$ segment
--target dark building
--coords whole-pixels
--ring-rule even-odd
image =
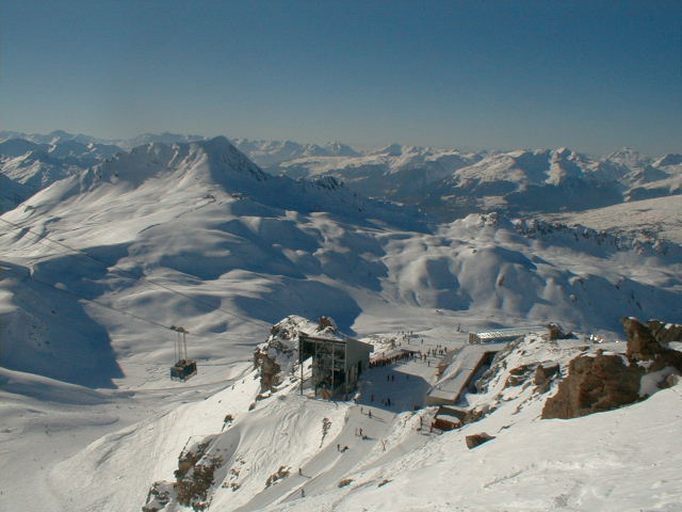
[[[359,377],[369,366],[369,356],[374,346],[349,338],[321,337],[300,334],[299,356],[301,361],[312,358],[312,384],[316,396],[328,398],[341,393],[349,393],[355,388]]]

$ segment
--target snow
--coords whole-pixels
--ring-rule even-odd
[[[550,217],[554,220],[569,224],[578,224],[595,229],[618,233],[631,233],[642,236],[646,239],[656,239],[669,240],[678,244],[682,243],[682,196],[674,195],[673,196],[636,201],[577,213],[556,214]]]
[[[494,363],[498,370],[481,393],[467,395],[471,404],[491,407],[489,415],[456,431],[442,433],[419,430],[420,416],[428,426],[430,409],[412,411],[412,403],[424,394],[414,383],[434,370],[419,360],[370,370],[364,380],[360,403],[330,402],[299,396],[295,380],[247,411],[258,387],[253,372],[204,400],[191,402],[151,421],[145,421],[98,439],[76,455],[55,466],[49,480],[64,504],[74,492],[78,493],[80,510],[119,510],[139,507],[152,480],[170,478],[183,446],[211,438],[210,455],[222,455],[225,462],[218,474],[210,510],[327,510],[332,504],[335,510],[377,510],[392,502],[401,510],[551,510],[558,507],[586,510],[648,509],[675,510],[682,489],[676,476],[681,457],[672,449],[681,426],[680,385],[660,391],[647,400],[622,409],[571,420],[542,420],[538,418],[546,395],[538,395],[531,386],[505,386],[510,369],[533,362],[558,362],[563,366],[581,350],[581,341],[548,342],[532,335],[505,352]],[[470,451],[465,447],[464,436],[484,431],[496,436],[494,440]],[[289,476],[268,487],[264,481],[282,466],[290,468]],[[375,402],[386,394],[399,400],[389,408]],[[322,439],[322,418],[330,419],[332,428]],[[232,413],[236,420],[223,429],[224,413]],[[364,440],[355,434],[360,427],[368,438]],[[369,392],[376,395],[374,403],[369,402]],[[396,376],[393,382],[386,380],[387,374]],[[341,480],[351,481],[341,488]]]
[[[562,507],[576,510],[675,509],[682,493],[677,475],[682,460],[672,449],[680,433],[680,384],[659,391],[647,382],[642,392],[652,397],[628,408],[569,421],[539,420],[543,399],[529,386],[506,388],[504,371],[483,393],[467,395],[470,406],[494,408],[484,419],[447,434],[418,429],[421,421],[427,427],[435,410],[421,407],[427,390],[434,384],[438,358],[376,368],[365,374],[358,403],[322,401],[299,395],[293,371],[275,393],[258,400],[259,379],[252,369],[254,348],[269,337],[271,325],[292,314],[311,328],[322,314],[334,317],[340,329],[387,352],[402,344],[421,351],[441,344],[453,350],[465,343],[467,331],[527,327],[552,321],[586,335],[573,343],[554,345],[527,340],[526,355],[507,354],[508,369],[532,361],[565,363],[596,335],[609,339],[619,336],[622,316],[682,321],[678,196],[561,215],[562,226],[511,221],[502,215],[471,215],[435,225],[408,208],[365,198],[333,178],[357,161],[358,183],[368,179],[371,165],[381,166],[382,179],[402,181],[428,167],[435,182],[484,158],[451,150],[396,146],[365,154],[351,154],[342,146],[327,149],[340,155],[298,156],[300,166],[325,179],[311,182],[266,174],[224,138],[189,141],[164,133],[170,143],[154,141],[61,177],[0,217],[3,250],[0,277],[0,456],[8,469],[0,478],[0,508],[10,510],[78,511],[139,510],[153,481],[171,479],[185,444],[211,439],[210,454],[224,457],[209,510],[379,510],[394,502],[399,510],[549,510]],[[583,157],[563,150],[496,154],[500,169],[480,167],[479,184],[489,171],[494,188],[504,181],[495,173],[550,186],[572,179]],[[199,373],[185,384],[168,380],[174,337],[171,324],[187,328],[190,357],[197,360]],[[60,148],[51,159],[69,158],[99,142],[55,134],[36,143]],[[484,431],[497,438],[471,451],[465,447],[464,436]],[[291,475],[266,488],[266,480],[284,465]],[[636,234],[661,222],[656,238]],[[25,153],[2,162],[21,169]],[[331,420],[331,429],[322,440],[322,419]],[[24,175],[40,177],[42,166]],[[369,440],[354,435],[361,427]],[[226,413],[236,418],[225,426]]]

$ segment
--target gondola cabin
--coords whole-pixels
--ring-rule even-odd
[[[197,368],[195,360],[179,360],[170,370],[170,375],[172,380],[177,380],[184,381],[197,374]]]
[[[187,352],[186,335],[189,332],[182,327],[171,326],[170,329],[176,332],[177,336],[175,342],[175,360],[177,361],[170,369],[170,376],[172,380],[186,381],[188,379],[197,374],[197,368],[196,361],[188,358]]]

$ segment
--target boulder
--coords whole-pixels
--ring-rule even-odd
[[[569,363],[568,376],[560,383],[556,394],[547,399],[542,414],[543,419],[555,418],[568,419],[617,408],[639,400],[640,379],[644,371],[636,365],[627,365],[619,355],[606,355],[599,352],[596,356],[582,355],[575,358]]]
[[[488,434],[484,432],[480,433],[466,436],[465,441],[468,448],[472,449],[478,446],[495,438],[495,437]]]

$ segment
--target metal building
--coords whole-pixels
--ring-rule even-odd
[[[349,393],[354,389],[361,374],[369,368],[369,356],[373,349],[372,345],[348,338],[323,337],[300,334],[299,358],[301,362],[312,357],[312,385],[316,396],[330,398],[341,393]]]
[[[531,333],[536,333],[545,332],[547,328],[544,326],[531,326],[533,327],[513,328],[499,329],[481,332],[469,332],[469,344],[503,343],[512,341]]]

